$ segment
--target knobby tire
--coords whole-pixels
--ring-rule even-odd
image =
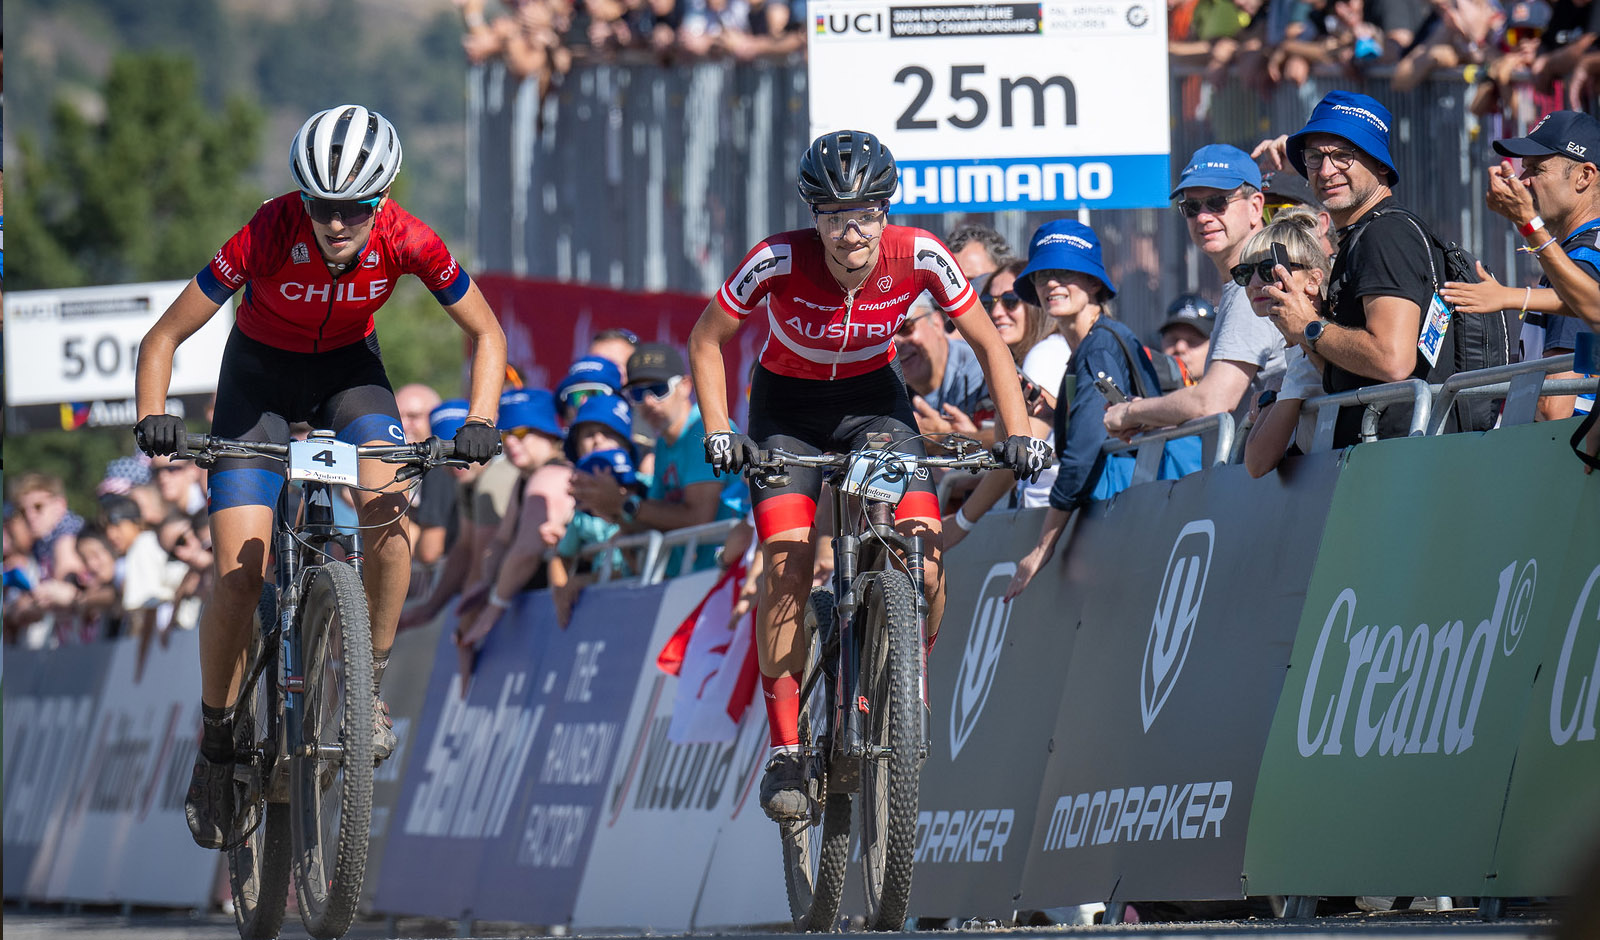
[[[331,561],[316,574],[299,614],[305,678],[303,743],[338,743],[343,747],[341,760],[331,761],[296,753],[292,758],[291,793],[297,897],[305,930],[321,940],[343,936],[355,917],[363,880],[370,829],[373,779],[372,646],[370,623],[362,582],[350,565]]]
[[[786,884],[792,920],[798,931],[830,931],[836,928],[844,886],[850,843],[851,802],[849,793],[828,794],[825,777],[817,781],[817,796],[825,801],[819,826],[806,822],[783,823],[780,827]],[[801,703],[799,726],[802,748],[812,750],[831,722],[831,682],[818,681],[811,695]],[[812,591],[807,612],[808,666],[816,669],[823,654],[819,628],[831,624],[835,612],[832,592],[820,588]]]
[[[921,729],[921,650],[915,596],[910,580],[902,571],[880,570],[861,575],[862,603],[858,620],[866,631],[859,690],[870,709],[863,722],[867,747],[881,750],[880,756],[862,761],[861,858],[868,929],[901,931],[905,922],[911,891],[919,792]]]
[[[270,940],[277,937],[285,914],[291,870],[291,847],[289,806],[266,801],[272,771],[273,741],[266,745],[267,760],[255,770],[260,775],[252,812],[247,815],[254,828],[240,843],[228,849],[229,877],[236,923],[241,940]],[[272,692],[277,680],[275,663],[269,660],[235,713],[235,748],[240,754],[256,749],[269,726],[269,711],[276,706]],[[254,674],[263,657],[276,657],[276,650],[267,646],[264,638],[277,624],[276,589],[270,584],[264,586],[257,610],[258,619],[247,665],[246,677]]]

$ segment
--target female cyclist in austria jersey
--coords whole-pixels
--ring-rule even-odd
[[[796,453],[842,452],[860,447],[869,434],[888,432],[900,452],[924,456],[910,399],[895,359],[894,339],[915,299],[926,291],[976,351],[997,405],[1006,461],[1020,476],[1036,476],[1050,461],[1044,443],[1019,434],[1005,439],[1003,429],[1027,430],[1028,421],[1012,358],[945,244],[927,231],[886,224],[887,207],[899,184],[895,164],[887,148],[866,132],[842,131],[818,137],[800,162],[798,186],[815,217],[815,227],[773,235],[754,247],[708,305],[690,335],[691,366],[705,422],[707,458],[719,472],[737,472],[754,460],[754,449],[778,447]],[[809,812],[798,745],[798,692],[806,657],[800,624],[813,573],[813,520],[822,480],[817,470],[795,467],[785,486],[751,488],[767,574],[758,603],[756,643],[773,750],[760,791],[764,810],[775,820],[802,818]],[[895,511],[897,528],[925,540],[931,649],[943,607],[939,508],[932,479],[922,472]],[[751,385],[749,436],[730,432],[722,347],[751,315],[764,315],[770,331]]]
[[[399,413],[381,358],[372,314],[388,300],[400,275],[419,277],[474,344],[469,422],[455,436],[457,456],[486,462],[500,443],[494,424],[505,360],[505,339],[491,308],[436,234],[387,197],[401,162],[401,146],[389,120],[358,105],[345,105],[316,113],[302,126],[291,147],[291,170],[300,190],[269,200],[213,257],[153,326],[139,347],[137,371],[138,440],[147,453],[174,453],[185,430],[181,419],[163,413],[175,350],[241,288],[245,289],[220,366],[212,433],[226,438],[287,443],[290,424],[303,421],[336,432],[339,439],[354,444],[403,444]],[[218,574],[199,626],[204,733],[184,809],[195,840],[204,847],[221,848],[235,824],[231,707],[237,697],[252,618],[263,582],[276,500],[284,480],[280,461],[221,459],[210,473],[210,519]],[[410,547],[399,524],[408,500],[402,484],[391,493],[354,492],[366,531],[364,577],[372,628],[376,680],[381,680],[410,576]],[[374,698],[374,752],[383,760],[396,746],[384,703]],[[392,479],[392,468],[361,462],[361,483],[375,488]]]

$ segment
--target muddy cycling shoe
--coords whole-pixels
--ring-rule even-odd
[[[220,849],[226,845],[234,822],[235,806],[234,765],[233,761],[213,762],[200,752],[196,758],[184,805],[185,817],[195,842],[203,848]]]
[[[382,699],[374,696],[374,732],[372,742],[372,749],[375,764],[380,763],[392,755],[398,744],[387,704]]]
[[[759,792],[762,808],[771,819],[781,822],[808,819],[810,810],[804,760],[799,753],[781,753],[772,757],[766,765]]]

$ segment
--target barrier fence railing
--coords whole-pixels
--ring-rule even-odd
[[[1361,426],[1362,442],[1377,441],[1377,421],[1383,412],[1394,405],[1410,403],[1412,411],[1408,437],[1435,436],[1443,433],[1444,417],[1457,399],[1503,398],[1502,427],[1532,422],[1539,397],[1578,395],[1595,390],[1594,378],[1550,379],[1550,375],[1572,370],[1574,355],[1568,354],[1456,374],[1437,386],[1418,379],[1376,385],[1340,393],[1310,397],[1304,404],[1315,412],[1318,425],[1311,452],[1331,451],[1337,414],[1343,407],[1365,406]],[[720,545],[739,520],[727,519],[665,532],[653,531],[618,536],[606,542],[585,547],[579,558],[591,561],[599,582],[626,580],[649,584],[690,572],[698,549],[704,545]],[[1202,466],[1209,467],[1240,463],[1250,422],[1237,426],[1231,413],[1220,413],[1142,434],[1126,442],[1110,437],[1101,448],[1106,455],[1138,449],[1131,483],[1148,483],[1158,478],[1163,447],[1142,447],[1198,435],[1202,442]],[[625,577],[614,568],[615,550],[640,553],[636,574]],[[684,548],[671,572],[667,571],[674,549]]]

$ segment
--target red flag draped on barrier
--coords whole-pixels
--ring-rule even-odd
[[[754,610],[735,616],[749,565],[743,558],[725,570],[665,644],[657,658],[658,668],[680,679],[668,739],[678,743],[726,741],[736,737],[739,724],[757,686],[758,667],[754,639]]]

